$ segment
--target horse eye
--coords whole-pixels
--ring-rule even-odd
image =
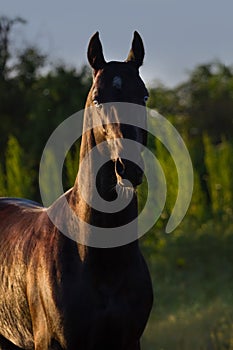
[[[147,100],[148,102],[149,96],[145,95],[147,96],[144,96],[144,101],[146,104]]]

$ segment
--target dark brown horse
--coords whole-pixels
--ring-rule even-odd
[[[152,291],[151,282],[147,267],[139,249],[137,240],[122,246],[107,248],[100,248],[78,243],[64,235],[50,220],[49,212],[55,211],[57,217],[71,227],[60,198],[48,210],[33,202],[21,199],[1,198],[0,203],[0,350],[26,349],[45,350],[51,349],[82,350],[139,350],[141,337],[152,307]],[[93,71],[93,84],[87,99],[86,108],[92,111],[84,114],[84,133],[82,139],[80,153],[80,167],[74,186],[64,196],[72,209],[81,220],[95,226],[109,229],[126,225],[137,217],[137,197],[135,189],[142,181],[143,172],[141,167],[122,157],[123,139],[137,140],[138,146],[133,151],[141,163],[141,146],[146,145],[146,131],[142,128],[122,124],[122,119],[117,106],[113,102],[125,102],[139,105],[143,110],[148,93],[139,75],[139,67],[143,64],[144,52],[143,44],[140,35],[135,31],[131,49],[126,62],[105,62],[98,33],[91,38],[88,49],[88,59]],[[121,188],[122,199],[130,193],[132,197],[129,204],[117,213],[105,213],[90,207],[80,194],[81,187],[87,189],[87,194],[91,196],[92,186],[92,159],[82,166],[82,160],[94,146],[99,145],[106,140],[110,159],[99,171],[96,182],[97,189],[102,198],[111,203],[117,196],[117,189]],[[101,118],[101,127],[94,127],[95,118]],[[146,125],[146,113],[141,113],[142,122]],[[82,230],[82,224],[74,230]],[[83,236],[91,233],[82,232]],[[102,157],[100,149],[98,156]],[[130,187],[126,181],[130,181]]]

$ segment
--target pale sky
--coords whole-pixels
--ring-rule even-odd
[[[227,0],[120,0],[112,1],[108,0],[88,1],[69,0],[65,1],[57,0],[42,0],[38,1],[28,0],[0,0],[0,16],[5,15],[10,17],[21,16],[29,22],[26,26],[17,26],[17,30],[14,35],[14,40],[23,45],[36,42],[45,53],[49,53],[49,59],[53,62],[60,58],[67,63],[79,67],[87,62],[86,57],[86,52],[89,39],[94,32],[99,31],[103,46],[106,60],[124,60],[128,55],[134,30],[138,30],[143,38],[146,51],[145,61],[141,71],[141,75],[147,83],[158,80],[168,86],[173,86],[185,80],[188,76],[188,72],[194,68],[197,64],[206,63],[215,59],[219,59],[226,64],[233,64],[233,0]]]

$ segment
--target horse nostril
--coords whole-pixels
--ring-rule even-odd
[[[123,177],[125,172],[125,166],[121,159],[119,157],[116,161],[115,166],[116,172],[119,176]]]

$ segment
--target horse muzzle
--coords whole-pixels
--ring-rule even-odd
[[[143,179],[144,171],[144,163],[141,157],[137,164],[129,160],[118,158],[115,162],[115,172],[117,179],[117,183],[122,186],[125,187],[129,187],[129,182],[131,183],[134,188],[141,184]]]

